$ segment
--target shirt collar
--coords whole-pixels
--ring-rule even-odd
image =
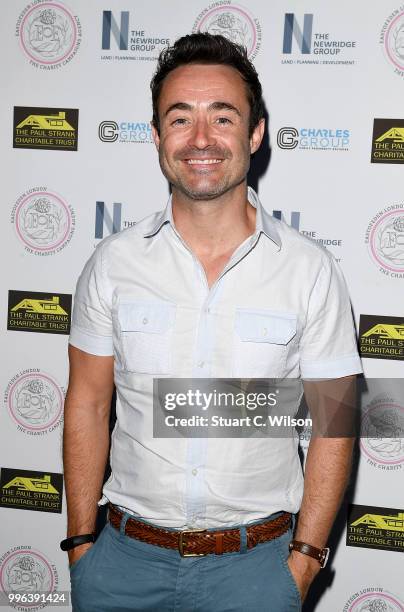
[[[279,247],[277,248],[281,248],[281,239],[276,227],[277,222],[265,209],[262,205],[256,192],[250,187],[248,187],[248,200],[250,204],[256,208],[256,226],[255,235],[263,233]]]
[[[276,222],[272,216],[265,210],[260,201],[256,192],[250,187],[248,187],[248,200],[253,207],[256,208],[256,223],[255,236],[263,233],[280,248],[281,246],[281,240],[276,227]],[[156,235],[165,224],[169,223],[174,227],[172,212],[172,197],[171,195],[164,210],[159,213],[151,230],[142,236],[146,238]]]
[[[160,231],[161,227],[167,223],[171,223],[174,227],[174,224],[172,214],[172,195],[170,195],[169,199],[166,206],[164,210],[160,211],[157,215],[154,225],[153,224],[152,229],[142,236],[145,238],[151,237],[155,235]]]

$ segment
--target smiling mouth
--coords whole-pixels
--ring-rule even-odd
[[[224,160],[220,159],[187,159],[183,161],[189,165],[208,165],[221,163]]]

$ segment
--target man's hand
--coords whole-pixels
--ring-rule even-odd
[[[78,546],[68,551],[69,564],[69,568],[70,567],[80,559],[93,545],[93,543],[86,543]]]
[[[309,587],[320,569],[320,565],[317,560],[307,555],[304,555],[296,551],[292,551],[287,561],[290,570],[299,590],[302,602],[303,602],[307,594]]]

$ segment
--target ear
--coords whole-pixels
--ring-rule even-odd
[[[153,123],[151,121],[152,138],[153,136],[154,143],[156,147],[157,151],[159,151],[160,139],[160,137]]]
[[[251,136],[250,137],[250,148],[251,154],[255,153],[259,148],[261,144],[264,135],[265,127],[265,120],[263,117],[255,127]]]

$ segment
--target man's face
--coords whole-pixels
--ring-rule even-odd
[[[206,200],[218,197],[244,181],[249,168],[251,154],[257,150],[262,139],[264,124],[263,119],[249,137],[250,106],[247,98],[246,85],[237,70],[225,65],[210,65],[192,64],[176,68],[166,78],[163,84],[159,102],[160,136],[153,127],[154,139],[159,152],[159,160],[162,171],[175,190],[194,200]]]

